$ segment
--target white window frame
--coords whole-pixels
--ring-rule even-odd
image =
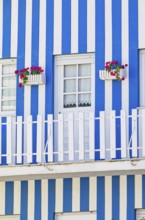
[[[8,101],[1,98],[2,96],[2,89],[0,88],[0,116],[15,116],[16,114],[16,109],[14,110],[1,110],[2,108],[2,101]],[[10,65],[14,64],[16,67],[16,59],[0,59],[0,73],[3,73],[2,72],[2,66],[6,65]],[[1,88],[2,86],[2,75],[0,74],[0,86]],[[15,84],[15,90],[16,88],[16,82]],[[16,100],[16,96],[14,100],[15,102]],[[14,77],[16,78],[15,74]]]
[[[20,215],[0,215],[0,220],[20,220]]]
[[[84,219],[84,215],[86,217],[87,215],[87,219],[94,220],[96,220],[97,216],[96,215],[96,211],[91,211],[93,212],[76,212],[60,213],[56,213],[55,216],[55,220],[60,220],[58,219],[63,220],[63,219],[66,220],[70,220],[74,219],[72,220],[76,219],[77,216],[77,219],[82,220]]]

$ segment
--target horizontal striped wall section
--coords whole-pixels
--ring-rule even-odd
[[[0,182],[0,215],[9,215],[16,214],[20,215],[20,220],[32,220],[36,219],[43,220],[48,220],[54,219],[54,213],[79,212],[85,212],[92,211],[96,212],[96,219],[106,220],[111,219],[119,220],[120,219],[126,220],[131,219],[135,219],[135,209],[145,208],[145,175],[135,175],[128,176],[124,175],[122,176],[89,177],[76,178],[41,180],[36,180],[8,182]]]

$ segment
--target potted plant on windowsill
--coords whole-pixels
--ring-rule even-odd
[[[34,85],[45,84],[45,76],[44,71],[41,67],[37,66],[38,67],[33,66],[31,67],[29,69],[29,67],[19,70],[15,70],[15,74],[19,76],[19,85],[20,89],[23,85]]]
[[[128,64],[120,65],[119,64],[117,60],[113,60],[115,61],[109,61],[105,63],[105,70],[101,70],[99,71],[99,75],[100,79],[105,80],[110,80],[108,79],[112,80],[116,79],[117,80],[125,80],[126,76],[127,78],[127,73],[126,69],[128,66]]]

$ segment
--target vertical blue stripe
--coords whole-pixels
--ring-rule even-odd
[[[139,58],[138,53],[138,0],[129,0],[129,110],[130,110],[137,107],[139,104],[139,78],[138,61]]]
[[[135,216],[135,205],[134,207],[135,203],[135,199],[134,190],[135,190],[134,177],[133,175],[129,175],[131,176],[127,176],[127,218],[128,220],[132,220],[136,219],[134,218]]]
[[[119,176],[113,176],[112,179],[112,219],[119,220],[119,202],[120,198],[119,189]]]
[[[63,199],[64,197],[63,202],[63,212],[72,212],[72,179],[70,178],[66,179],[64,179],[63,182],[63,190],[64,188],[63,193]]]
[[[5,202],[5,213],[6,215],[10,215],[13,214],[13,203],[14,199],[13,201],[14,195],[14,183],[12,182],[6,182],[5,187],[6,187],[5,190],[5,197],[6,195]]]
[[[104,177],[97,177],[97,219],[100,220],[105,220],[105,182]]]
[[[71,49],[71,0],[62,0],[62,54],[69,54]]]
[[[104,69],[105,57],[105,14],[104,10],[105,10],[104,0],[96,0],[96,32],[95,36],[96,36],[95,42],[96,40],[95,47],[95,70],[95,115],[97,116],[99,115],[99,111],[104,111],[104,105],[105,101],[104,99],[105,97],[104,80],[100,80],[99,77],[99,70]],[[100,144],[99,143],[99,124],[96,119],[95,134],[96,134],[95,137],[96,137],[95,144],[96,148],[99,148]],[[96,159],[100,158],[99,155],[96,155]]]
[[[34,215],[34,219],[37,220],[41,220],[41,201],[42,203],[41,198],[41,180],[36,180],[35,183],[35,201],[34,199],[35,203],[35,206],[34,211],[35,211]]]
[[[80,178],[80,211],[88,211],[89,209],[89,178],[87,177],[83,177],[85,178]]]
[[[112,0],[112,50],[113,60],[117,60],[121,66],[121,0]],[[121,81],[117,80],[113,80],[112,89],[112,106],[113,110],[116,110],[116,114],[119,115],[120,115],[121,103]],[[119,147],[120,147],[120,121],[118,118],[116,121],[116,146]],[[121,156],[119,151],[117,151],[117,158],[121,158],[119,157]]]
[[[47,0],[46,4],[46,81],[47,79],[46,88],[46,101],[45,99],[46,107],[46,114],[50,114],[53,113],[54,105],[54,73],[53,50],[53,33],[54,15],[54,1],[52,0]]]
[[[50,220],[54,220],[55,205],[55,180],[48,180],[48,219]]]
[[[5,58],[9,58],[10,56],[10,47],[11,31],[11,0],[4,0],[3,3],[3,38],[2,57]]]
[[[20,210],[21,215],[20,216],[20,220],[27,220],[28,206],[28,181],[22,181],[21,184],[21,198],[20,202],[21,206],[20,209],[21,211]]]
[[[25,58],[25,26],[26,8],[26,0],[19,0],[18,3],[18,43],[17,60],[17,69],[19,70],[24,68]],[[17,83],[16,100],[16,115],[20,115],[23,116],[24,114],[24,88],[20,88],[18,87],[19,81],[17,76]]]
[[[79,27],[78,33],[79,37],[78,42],[79,46],[78,44],[79,53],[83,53],[87,52],[87,0],[81,0],[77,1],[79,2],[79,18],[78,29]]]
[[[145,208],[145,175],[142,175],[142,208]]]

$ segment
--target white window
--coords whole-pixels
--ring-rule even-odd
[[[136,220],[145,220],[145,209],[137,209],[136,212]]]
[[[79,213],[68,213],[56,214],[55,219],[56,220],[89,220],[87,219],[92,220],[96,220],[96,212],[83,212]]]
[[[0,216],[0,220],[20,220],[20,215],[2,215],[4,216]]]
[[[16,105],[16,77],[14,73],[14,72],[16,68],[16,60],[14,59],[3,59],[1,60],[0,61],[0,115],[15,115]]]

